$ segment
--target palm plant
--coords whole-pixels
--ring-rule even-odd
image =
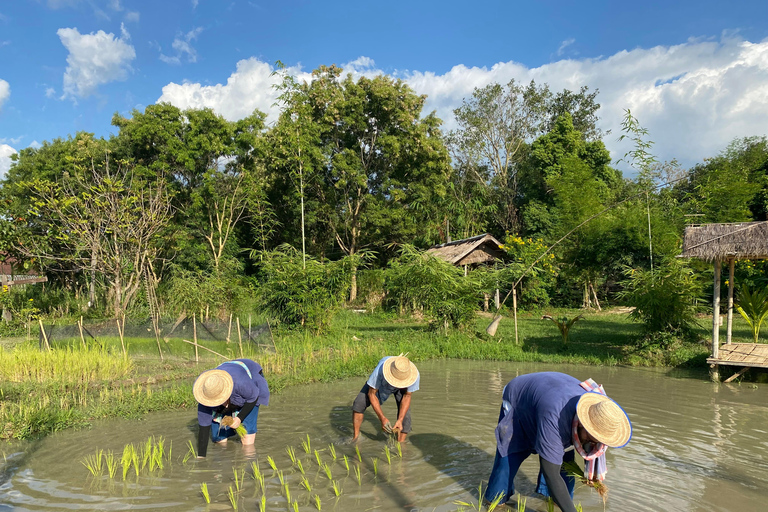
[[[555,318],[550,315],[543,315],[541,319],[548,319],[555,323],[560,331],[563,341],[564,345],[568,345],[569,335],[571,329],[574,323],[579,320],[583,318],[583,313],[577,316],[569,319],[568,317],[564,316],[559,318]]]
[[[768,288],[759,289],[752,291],[745,285],[740,288],[736,307],[738,311],[746,321],[752,329],[753,335],[754,343],[758,343],[760,329],[762,324],[768,316]]]

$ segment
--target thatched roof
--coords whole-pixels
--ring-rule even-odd
[[[745,223],[726,223],[695,225],[686,227],[684,233],[682,256],[702,259],[706,261],[725,260],[730,258],[741,259],[768,259],[768,222],[747,222]]]
[[[427,254],[443,259],[455,265],[459,266],[483,263],[501,259],[505,253],[501,248],[501,243],[492,236],[488,234],[484,234],[462,240],[458,240],[439,245],[434,246],[427,250]]]

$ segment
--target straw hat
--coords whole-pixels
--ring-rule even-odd
[[[629,418],[622,408],[614,401],[608,397],[596,392],[588,392],[580,397],[577,406],[577,414],[579,421],[591,436],[599,442],[613,448],[620,448],[625,446],[630,440],[632,433],[632,428]]]
[[[205,406],[213,407],[221,405],[229,399],[233,390],[233,380],[230,374],[223,370],[213,369],[202,373],[196,380],[193,386],[193,393],[197,402]]]
[[[383,364],[383,374],[386,381],[395,388],[406,388],[415,383],[419,376],[419,373],[416,367],[408,358],[402,355],[389,357]]]

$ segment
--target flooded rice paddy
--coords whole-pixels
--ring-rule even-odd
[[[358,445],[361,461],[349,440],[351,431],[351,403],[365,379],[291,388],[273,397],[272,405],[261,410],[255,449],[250,451],[237,442],[209,447],[207,459],[182,462],[190,440],[196,440],[195,410],[152,414],[142,421],[117,420],[97,423],[89,430],[63,432],[35,442],[0,446],[0,511],[132,510],[187,511],[233,510],[229,488],[239,511],[261,511],[262,486],[252,476],[252,463],[257,461],[264,478],[265,511],[305,510],[320,510],[457,511],[456,501],[477,502],[477,486],[488,478],[495,448],[493,435],[503,386],[515,375],[537,371],[563,371],[580,379],[593,378],[628,411],[634,426],[634,438],[627,448],[607,451],[609,497],[605,511],[677,511],[740,512],[765,510],[768,482],[768,389],[765,385],[713,385],[702,376],[662,370],[465,361],[434,361],[421,364],[421,389],[414,394],[412,406],[413,431],[399,456],[395,447],[387,441],[374,414],[368,409]],[[126,444],[142,445],[151,436],[162,436],[171,454],[161,469],[122,476],[121,468],[112,479],[104,468],[102,476],[94,478],[81,461],[100,449],[120,457]],[[524,463],[515,485],[527,499],[527,511],[545,511],[547,505],[533,493],[539,462],[533,456]],[[587,510],[603,510],[603,504],[592,489],[577,485],[575,500]],[[292,446],[305,471],[303,476],[286,451]],[[385,415],[395,418],[394,399],[384,403]],[[212,503],[207,504],[200,490],[205,482]],[[311,446],[308,454],[302,446],[308,433]],[[267,457],[271,456],[279,472],[271,470]],[[332,475],[317,463],[317,455]],[[329,444],[334,443],[335,461]]]

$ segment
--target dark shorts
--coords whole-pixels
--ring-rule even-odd
[[[368,395],[369,387],[366,383],[355,399],[352,408],[354,412],[363,413],[371,404]],[[399,416],[402,398],[407,390],[404,388],[398,389],[392,394],[396,400],[398,415]],[[408,434],[411,430],[411,423],[410,408],[406,413],[403,420],[403,433]]]

